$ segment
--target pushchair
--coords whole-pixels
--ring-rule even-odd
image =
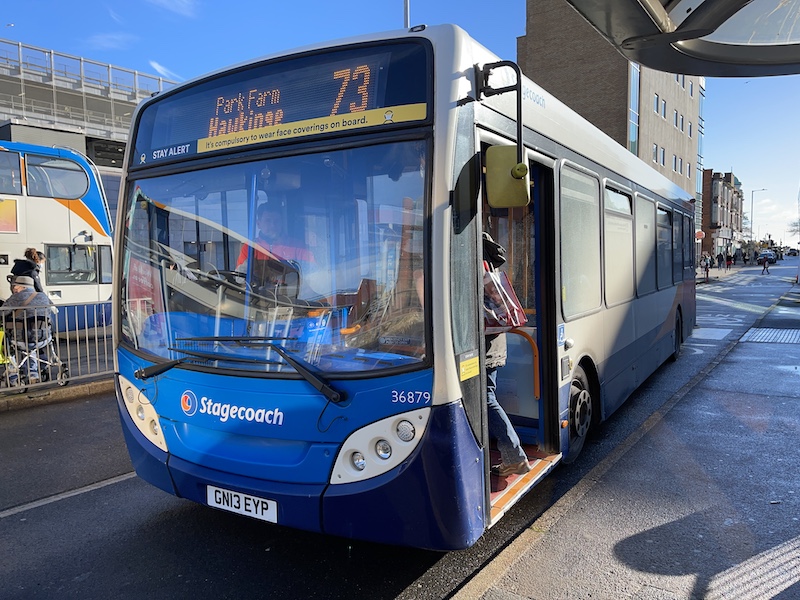
[[[68,384],[68,369],[66,364],[61,361],[54,334],[53,324],[49,314],[45,314],[39,309],[17,309],[5,315],[3,348],[5,373],[3,379],[3,384],[24,391],[27,385],[55,380],[62,386]]]

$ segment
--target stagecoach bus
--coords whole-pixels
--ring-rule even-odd
[[[443,550],[469,547],[558,463],[575,460],[588,435],[667,359],[676,358],[695,321],[694,230],[692,196],[667,180],[455,26],[445,25],[358,37],[258,59],[196,79],[141,102],[133,119],[118,211],[113,318],[118,400],[125,438],[138,476],[167,492],[218,509],[290,527],[363,540]],[[508,250],[504,270],[523,309],[523,322],[505,331],[509,361],[498,371],[497,394],[518,432],[533,468],[529,473],[501,478],[490,471],[499,458],[487,431],[482,236],[485,231]]]
[[[20,142],[0,141],[0,280],[6,288],[0,297],[6,298],[11,294],[7,280],[16,259],[24,258],[26,248],[35,248],[47,257],[39,275],[45,292],[59,309],[58,327],[64,332],[87,326],[94,327],[96,314],[103,317],[102,303],[107,310],[111,296],[112,250],[112,225],[105,193],[97,168],[86,156],[72,149],[34,145]]]

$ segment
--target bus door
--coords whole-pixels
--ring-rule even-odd
[[[490,205],[488,196],[492,189],[491,185],[484,186],[482,220],[483,230],[506,249],[506,262],[499,268],[508,276],[527,318],[524,324],[510,329],[505,333],[507,352],[506,365],[497,371],[497,397],[515,428],[534,468],[529,474],[502,482],[493,474],[490,478],[493,523],[513,502],[508,498],[518,498],[558,463],[558,436],[557,399],[543,394],[542,376],[544,372],[543,340],[554,339],[553,311],[550,290],[555,288],[551,257],[553,250],[554,160],[537,153],[525,151],[530,180],[530,202],[523,206],[498,206],[494,199]],[[501,459],[490,443],[490,462],[497,465]],[[551,265],[550,272],[543,265]],[[551,362],[554,351],[549,351]],[[487,170],[487,178],[493,175]]]
[[[533,446],[545,446],[541,382],[542,370],[540,351],[541,343],[541,315],[548,312],[539,306],[543,298],[542,285],[553,285],[547,279],[549,273],[543,273],[540,265],[548,264],[538,258],[549,242],[540,222],[548,217],[545,210],[540,216],[541,206],[553,206],[553,170],[549,159],[528,152],[528,164],[531,177],[531,202],[525,207],[495,208],[484,203],[484,230],[506,249],[506,263],[499,268],[506,273],[527,317],[527,323],[509,330],[506,336],[508,358],[505,367],[498,371],[498,399],[511,418],[523,442]]]

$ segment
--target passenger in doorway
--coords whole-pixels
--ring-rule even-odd
[[[505,333],[487,335],[485,339],[486,357],[486,377],[488,416],[488,426],[490,437],[495,438],[501,457],[501,464],[491,468],[492,473],[500,477],[507,477],[514,474],[525,474],[532,468],[522,447],[520,440],[509,419],[496,397],[497,377],[497,369],[506,365],[507,349]],[[505,262],[505,249],[494,241],[488,233],[483,233],[483,249],[484,259],[495,269]]]

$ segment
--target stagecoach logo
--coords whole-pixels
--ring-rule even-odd
[[[194,393],[190,390],[186,390],[181,397],[181,407],[184,412],[187,416],[193,416],[197,412],[198,406],[198,402],[197,398]]]

